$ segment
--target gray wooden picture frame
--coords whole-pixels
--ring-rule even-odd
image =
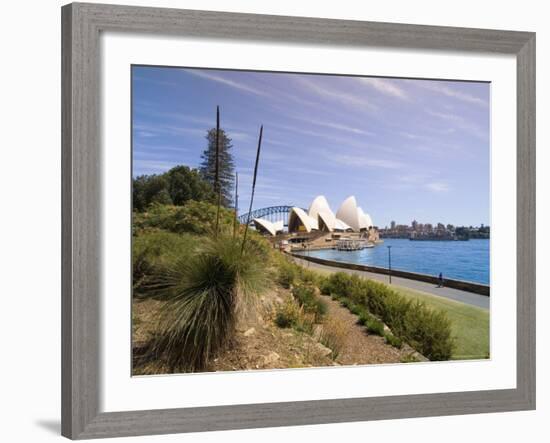
[[[535,33],[277,16],[77,3],[62,7],[62,435],[75,439],[284,426],[535,409]],[[344,399],[135,411],[103,412],[99,410],[100,256],[101,234],[100,217],[101,162],[100,151],[100,58],[99,35],[105,31],[150,33],[230,39],[323,44],[335,46],[402,48],[510,54],[517,59],[517,385],[516,389]]]

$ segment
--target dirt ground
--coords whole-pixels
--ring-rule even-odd
[[[313,333],[300,332],[292,328],[279,328],[274,321],[278,306],[291,296],[288,290],[278,288],[270,291],[262,297],[255,313],[239,323],[235,337],[231,345],[211,362],[206,371],[222,371],[293,368],[391,363],[398,363],[412,354],[412,349],[405,345],[401,350],[386,344],[383,337],[366,333],[366,328],[357,324],[357,317],[337,302],[325,296],[321,296],[329,308],[322,325],[315,325]],[[149,299],[147,300],[135,300],[133,306],[133,347],[135,356],[140,353],[157,327],[158,314],[163,302]],[[134,375],[157,374],[170,372],[161,362],[152,362],[144,363],[135,358],[133,371]],[[337,353],[322,343],[323,329],[327,323],[336,324],[339,330],[340,343]]]

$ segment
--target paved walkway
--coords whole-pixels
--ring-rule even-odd
[[[392,276],[392,285],[399,286],[428,293],[434,295],[451,299],[456,301],[486,309],[489,309],[490,301],[490,297],[447,287],[439,288],[436,285],[415,280]],[[316,269],[332,272],[344,272],[352,274],[356,274],[374,280],[380,281],[384,283],[388,283],[388,276],[386,275],[369,272],[324,265],[307,261],[296,257],[292,257],[296,262],[307,268]]]

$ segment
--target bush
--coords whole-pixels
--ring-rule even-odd
[[[306,284],[316,286],[320,285],[320,278],[317,273],[303,267],[288,259],[280,254],[276,254],[274,260],[277,266],[277,273],[276,277],[279,284],[285,288],[289,288],[295,284]]]
[[[359,316],[357,323],[364,326],[371,320],[376,319],[368,312],[362,312]]]
[[[306,284],[300,284],[293,287],[292,293],[296,300],[306,313],[313,314],[315,317],[315,322],[320,322],[323,317],[328,311],[328,306],[316,293],[316,289],[314,286]]]
[[[288,289],[296,282],[298,277],[298,273],[296,268],[294,264],[283,258],[278,265],[277,282],[284,288]]]
[[[275,323],[278,327],[285,328],[291,327],[300,332],[311,334],[313,333],[314,321],[314,315],[305,313],[303,307],[300,307],[296,301],[292,299],[287,299],[277,310],[275,317]]]
[[[318,276],[318,286],[320,290],[321,294],[331,296],[333,291],[332,290],[331,282],[329,277],[322,276]]]
[[[390,333],[386,333],[385,338],[386,343],[387,343],[396,348],[401,349],[403,344],[402,340],[394,335]]]
[[[291,327],[294,323],[293,318],[284,314],[286,313],[281,312],[277,312],[275,319],[275,323],[278,327],[283,328],[287,328]]]
[[[359,305],[351,304],[353,305],[349,306],[349,309],[352,314],[359,316],[362,314],[363,310],[364,309],[361,309]]]
[[[277,310],[275,318],[275,323],[278,327],[283,328],[287,328],[295,326],[299,322],[300,314],[300,309],[298,305],[293,301],[289,299],[284,302]]]
[[[295,263],[291,263],[297,268],[297,275],[300,281],[307,284],[318,286],[319,282],[319,276],[316,272],[303,267]]]
[[[146,212],[134,212],[133,217],[133,225],[136,230],[159,229],[176,233],[189,233],[203,235],[211,233],[215,228],[217,209],[216,205],[203,201],[199,202],[190,200],[183,206],[178,206],[163,204],[152,204]],[[232,229],[234,216],[234,211],[222,207],[220,210],[220,225],[223,229],[228,230]]]
[[[159,231],[152,231],[133,237],[132,248],[132,266],[133,294],[137,297],[141,297],[153,294],[154,285],[152,279],[153,276],[165,273],[175,262],[179,258],[187,257],[191,255],[199,242],[197,237],[185,234],[177,234],[169,232]]]
[[[360,312],[359,322],[367,327],[369,332],[384,335],[383,322],[388,325],[399,339],[407,341],[411,346],[431,360],[448,360],[452,355],[454,341],[451,335],[451,323],[445,312],[432,310],[423,303],[411,301],[400,295],[384,284],[339,272],[332,275],[322,282],[322,290],[326,293],[330,293],[333,298],[340,299],[341,304],[347,307],[353,312]],[[365,311],[368,311],[380,318],[381,322]]]
[[[369,333],[374,334],[381,336],[384,336],[384,324],[378,320],[374,318],[371,318],[366,321],[365,325]]]
[[[410,308],[405,318],[405,327],[407,341],[416,349],[431,360],[447,360],[451,357],[453,349],[453,341],[451,333],[451,322],[443,311],[437,311],[427,308],[424,303],[419,302],[415,302],[410,305]]]

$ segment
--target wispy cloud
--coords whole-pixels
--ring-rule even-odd
[[[140,130],[142,131],[137,131],[136,134],[139,137],[147,138],[151,137],[155,137],[157,135],[156,133]]]
[[[458,128],[478,138],[485,140],[489,139],[489,129],[485,130],[478,126],[478,125],[467,120],[463,117],[452,113],[446,112],[435,111],[431,109],[427,109],[426,111],[429,115],[445,120],[454,125]],[[453,128],[449,128],[449,132],[452,133]]]
[[[388,159],[377,158],[366,156],[359,156],[342,154],[324,151],[324,155],[328,159],[334,162],[353,167],[367,167],[387,169],[399,169],[403,167],[403,163]]]
[[[377,78],[363,77],[358,79],[361,83],[369,86],[375,89],[379,92],[389,96],[403,100],[409,100],[409,96],[404,89],[398,86],[391,80]]]
[[[430,137],[424,134],[418,134],[407,132],[401,131],[400,134],[401,135],[406,138],[412,140],[422,140],[429,139]]]
[[[450,87],[446,85],[442,82],[430,81],[422,81],[414,83],[423,88],[457,100],[485,107],[489,107],[489,102],[483,99],[456,89]]]
[[[380,151],[388,151],[388,148],[378,145],[365,143],[357,140],[357,135],[367,136],[371,136],[375,134],[363,130],[363,133],[359,133],[360,129],[349,127],[349,132],[345,135],[337,134],[333,132],[313,129],[308,129],[303,126],[288,125],[277,123],[271,123],[269,129],[277,134],[278,137],[288,137],[288,131],[308,137],[314,137],[317,141],[306,141],[306,144],[310,144],[314,146],[320,144],[335,144],[341,147],[346,147],[360,149],[371,148]],[[294,146],[299,146],[303,152],[317,150],[317,147],[310,149],[301,141],[295,143]],[[330,124],[320,124],[330,129]]]
[[[292,118],[313,125],[330,129],[335,129],[344,132],[350,133],[354,135],[364,135],[369,136],[376,135],[372,132],[358,127],[340,123],[338,122],[333,122],[325,121],[317,119],[306,118],[302,116],[296,115],[288,115]]]
[[[217,75],[203,70],[184,70],[185,73],[189,74],[205,79],[220,83],[235,89],[257,95],[264,96],[268,96],[269,94],[262,90],[254,88],[247,84],[233,80],[221,75]]]
[[[426,184],[425,185],[425,186],[428,190],[439,193],[440,192],[446,192],[450,190],[449,186],[447,183],[441,182],[431,182]]]
[[[362,97],[356,94],[347,92],[334,88],[334,86],[327,84],[320,84],[320,82],[316,81],[304,76],[305,77],[296,77],[295,81],[306,88],[311,92],[315,93],[319,97],[325,99],[336,101],[345,105],[352,105],[360,109],[373,111],[377,109],[375,105],[367,100],[364,96]]]

